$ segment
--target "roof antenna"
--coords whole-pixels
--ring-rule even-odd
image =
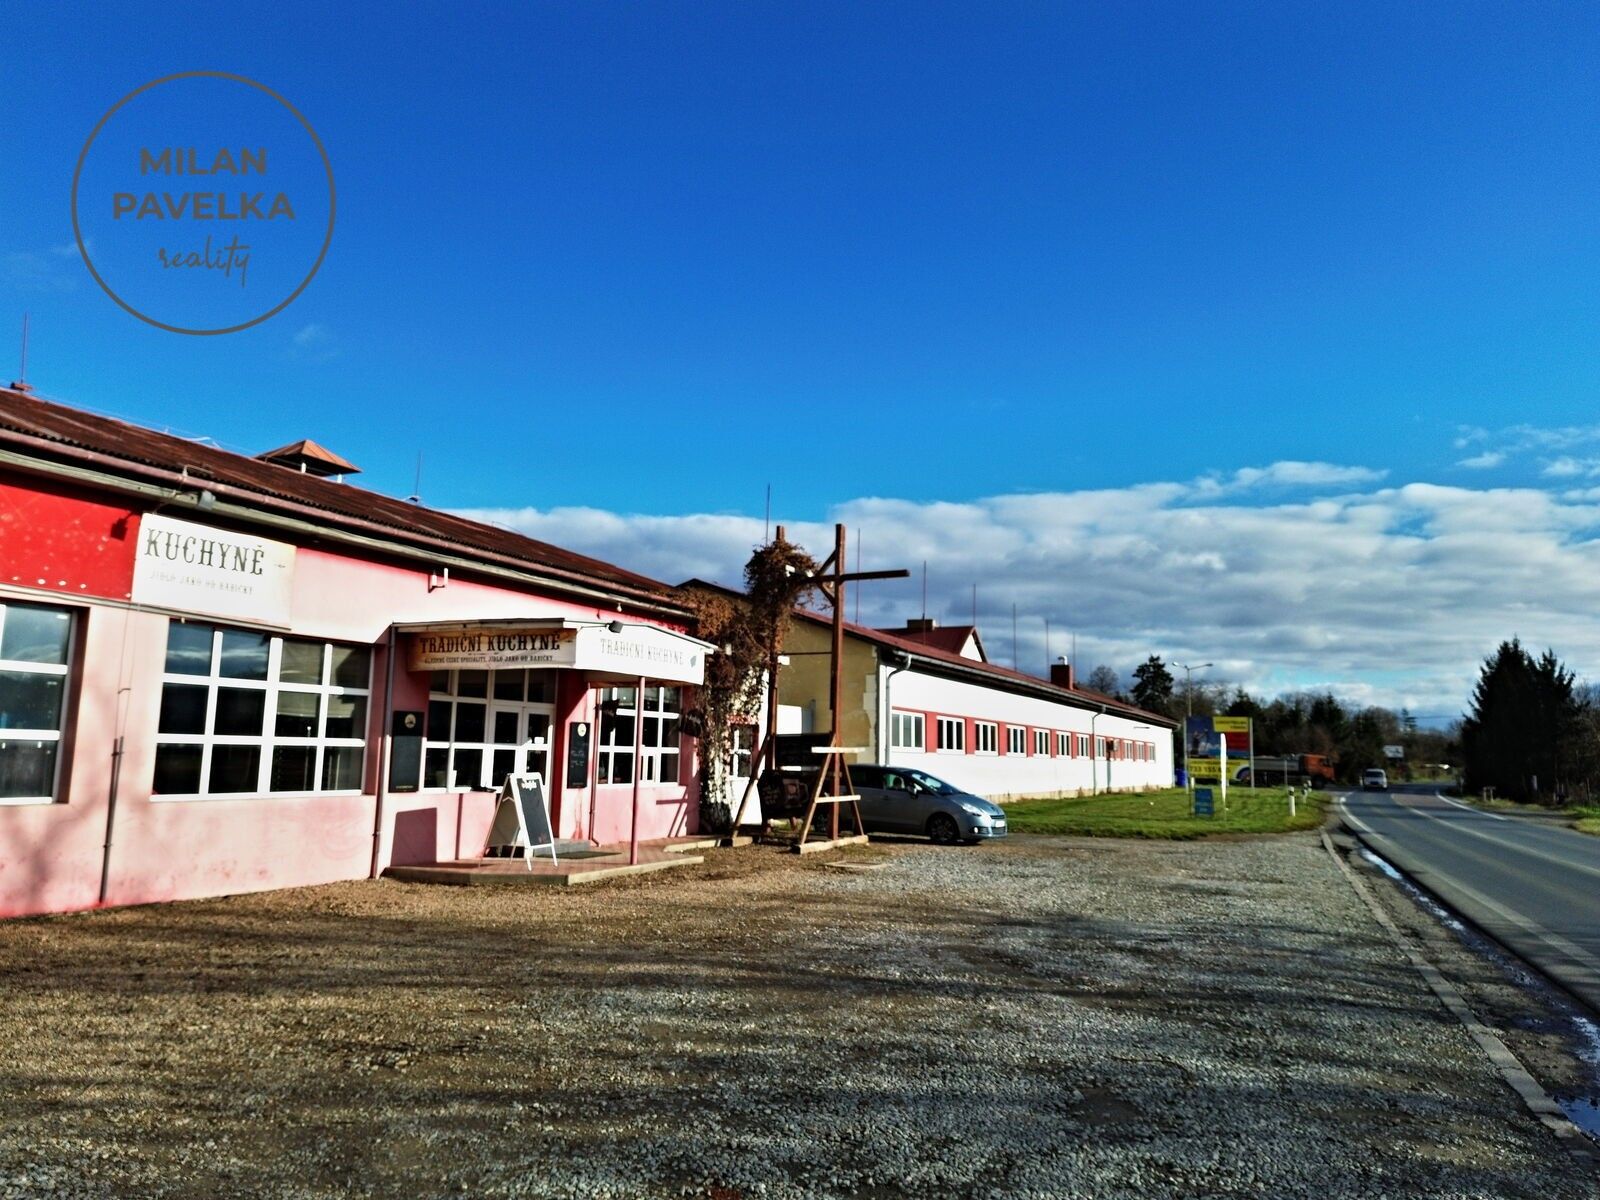
[[[975,631],[977,627],[977,585],[974,581],[972,585],[972,624]]]
[[[422,452],[418,451],[414,490],[412,494],[407,497],[408,501],[415,504],[421,504],[420,488],[420,484],[422,472],[422,465],[423,457]]]
[[[927,615],[927,560],[923,560],[922,565],[922,609],[921,616],[925,622]]]
[[[34,390],[26,381],[27,350],[29,334],[30,314],[24,313],[21,346],[21,357],[19,378],[11,383],[11,388],[16,391],[25,393]]]

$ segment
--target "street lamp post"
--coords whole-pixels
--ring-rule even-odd
[[[1106,711],[1105,706],[1101,705],[1098,712],[1091,714],[1091,735],[1090,742],[1092,795],[1098,795],[1098,782],[1099,770],[1098,765],[1100,746],[1096,731],[1096,722],[1099,716],[1105,715]],[[1109,763],[1107,770],[1109,783]]]
[[[1192,716],[1192,672],[1214,666],[1212,662],[1191,665],[1175,662],[1174,665],[1182,668],[1185,672],[1186,721],[1183,736],[1186,788],[1193,788],[1189,766],[1189,741],[1187,723],[1187,718]]]

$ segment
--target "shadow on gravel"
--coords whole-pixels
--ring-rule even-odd
[[[1171,898],[1159,920],[1053,911],[1031,904],[1024,877],[1002,914],[911,889],[891,878],[783,875],[718,909],[692,888],[526,897],[380,883],[0,925],[0,1088],[10,1132],[0,1131],[0,1197],[22,1170],[46,1172],[19,1195],[506,1194],[533,1181],[535,1194],[723,1189],[724,1200],[777,1177],[799,1195],[1059,1193],[1069,1179],[1096,1194],[1364,1194],[1577,1195],[1530,1179],[1529,1145],[1506,1132],[1507,1097],[1376,931],[1346,930],[1182,879],[1143,883]]]

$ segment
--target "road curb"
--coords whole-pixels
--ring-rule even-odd
[[[1587,1165],[1600,1167],[1600,1153],[1498,1036],[1478,1019],[1456,986],[1444,976],[1396,924],[1364,884],[1338,854],[1325,828],[1320,835],[1325,850],[1380,925],[1386,930],[1438,998],[1459,1021],[1484,1052],[1509,1087],[1518,1095],[1530,1112],[1557,1138],[1564,1150]]]

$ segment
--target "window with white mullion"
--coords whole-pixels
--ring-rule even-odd
[[[926,749],[925,716],[921,713],[897,711],[892,714],[892,743],[894,748],[921,751]]]
[[[987,722],[975,722],[975,753],[989,755],[998,754],[998,728],[995,723]]]
[[[431,682],[424,748],[424,788],[485,789],[491,764],[491,747],[488,718],[491,672],[479,669],[436,671]]]
[[[599,705],[599,738],[596,782],[615,785],[632,783],[634,770],[640,771],[640,783],[679,783],[681,756],[681,689],[673,686],[646,685],[642,699],[633,686],[603,689]],[[636,721],[641,760],[636,766],[633,753]]]
[[[75,651],[75,623],[70,609],[0,600],[0,804],[50,803],[56,798],[59,777],[61,735],[67,710],[69,664]]]
[[[267,793],[357,793],[362,789],[371,655],[367,648],[173,621],[169,633],[158,728],[154,794],[172,796],[231,796]]]

